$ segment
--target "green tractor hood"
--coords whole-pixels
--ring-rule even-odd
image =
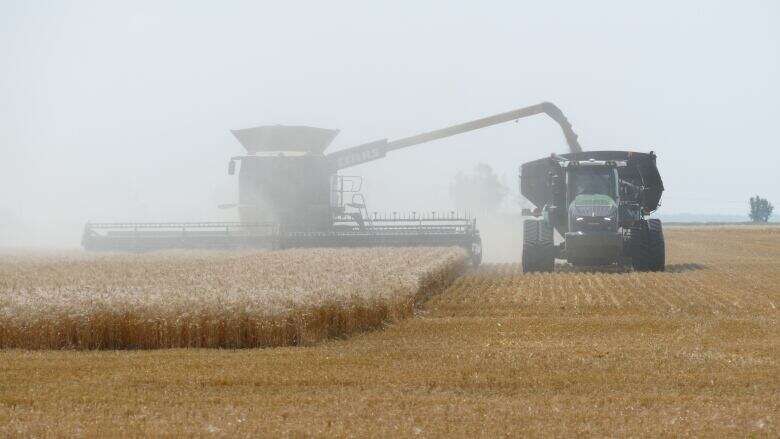
[[[610,207],[617,206],[615,202],[611,197],[607,195],[595,194],[582,194],[578,195],[572,203],[573,206],[578,207],[588,207],[595,206]]]

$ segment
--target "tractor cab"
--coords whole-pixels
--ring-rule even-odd
[[[612,162],[599,162],[591,160],[584,162],[570,162],[566,168],[566,202],[568,217],[568,230],[572,232],[583,231],[616,230],[618,225],[619,183],[616,164]]]
[[[570,161],[564,164],[566,181],[567,231],[564,235],[565,241],[563,251],[570,262],[579,265],[602,265],[614,262],[620,258],[622,249],[622,236],[619,232],[619,182],[616,162],[588,160],[589,161]]]

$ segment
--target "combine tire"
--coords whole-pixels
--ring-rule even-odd
[[[638,236],[639,239],[635,246],[634,264],[634,268],[639,271],[663,271],[665,268],[665,245],[661,221],[657,219],[648,219]]]
[[[522,263],[524,272],[551,272],[554,268],[554,259],[555,254],[553,234],[553,228],[541,221],[535,220],[524,220],[524,233]]]
[[[473,266],[477,267],[481,264],[482,258],[482,243],[480,235],[476,235],[471,245],[471,261]]]

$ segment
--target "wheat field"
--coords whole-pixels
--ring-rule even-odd
[[[666,233],[669,269],[662,274],[612,271],[582,272],[561,266],[556,273],[523,275],[516,264],[485,265],[458,278],[450,287],[421,304],[414,316],[382,329],[306,346],[265,349],[174,349],[119,351],[0,350],[0,436],[97,436],[182,435],[232,437],[389,437],[618,436],[777,437],[780,406],[780,314],[780,228],[669,228]]]
[[[57,349],[138,349],[182,347],[207,347],[238,348],[309,344],[322,339],[374,328],[409,315],[415,303],[425,295],[440,291],[462,272],[466,254],[460,249],[413,248],[409,249],[322,249],[235,253],[215,252],[170,251],[147,254],[85,254],[80,252],[0,254],[0,348]]]

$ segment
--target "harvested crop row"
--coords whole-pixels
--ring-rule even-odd
[[[235,253],[174,251],[139,255],[88,255],[81,253],[0,255],[0,347],[38,349],[145,349],[179,347],[214,347],[237,348],[309,344],[328,337],[337,337],[373,328],[410,315],[416,303],[428,295],[446,288],[462,271],[466,264],[465,252],[456,248],[388,248],[382,249],[322,249]]]
[[[523,274],[520,264],[499,264],[485,265],[458,280],[450,287],[446,296],[437,300],[437,309],[467,313],[479,316],[487,312],[526,317],[547,317],[653,315],[667,318],[728,316],[738,318],[777,318],[780,305],[780,288],[773,288],[780,283],[780,248],[776,245],[780,238],[780,228],[741,228],[737,229],[709,228],[669,228],[666,233],[668,258],[666,271],[657,273],[639,272],[613,267],[592,271],[559,264],[554,273]]]

